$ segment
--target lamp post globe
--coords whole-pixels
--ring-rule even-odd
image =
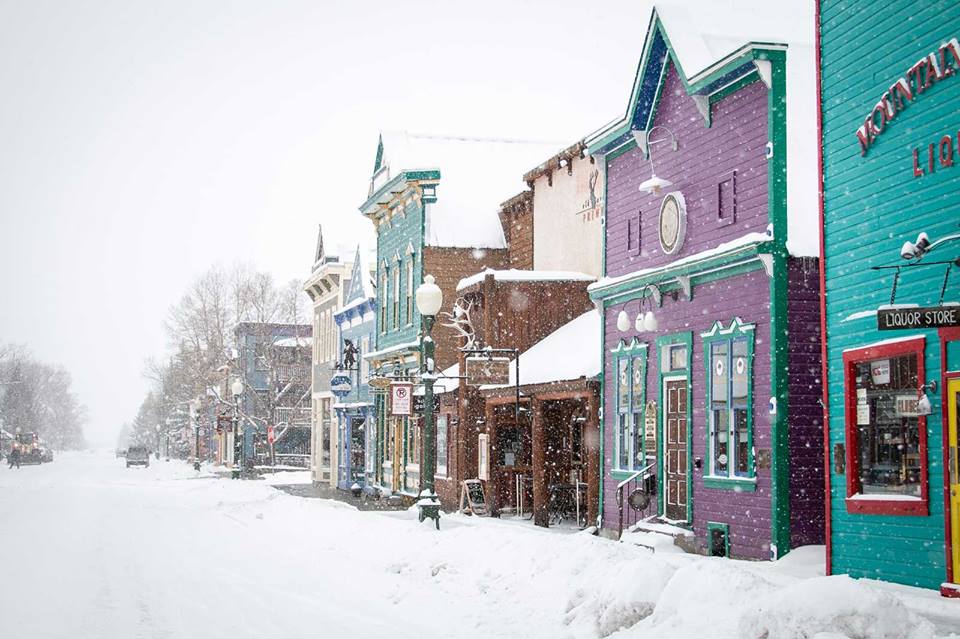
[[[239,397],[243,393],[244,387],[243,382],[238,378],[233,381],[231,385],[231,390],[234,397]]]
[[[433,275],[426,275],[423,283],[416,289],[416,306],[421,315],[428,316],[435,316],[439,311],[442,306],[442,291],[436,284]]]

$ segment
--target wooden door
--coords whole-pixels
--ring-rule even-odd
[[[664,393],[665,401],[664,420],[665,430],[664,447],[665,503],[664,514],[667,519],[678,521],[687,521],[688,486],[687,481],[688,446],[687,435],[687,379],[669,379],[664,382]]]

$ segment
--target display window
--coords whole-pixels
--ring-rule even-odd
[[[926,417],[918,411],[919,389],[924,380],[924,338],[917,337],[850,350],[844,353],[846,421],[846,448],[847,508],[849,512],[873,514],[899,514],[924,515],[928,513]]]

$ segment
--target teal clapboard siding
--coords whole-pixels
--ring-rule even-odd
[[[399,344],[411,342],[417,338],[420,326],[420,317],[415,308],[415,304],[411,304],[412,318],[406,317],[407,265],[409,260],[414,260],[413,289],[421,282],[424,239],[423,229],[424,225],[423,210],[419,201],[411,198],[404,206],[403,216],[394,214],[389,222],[380,224],[377,234],[377,299],[378,303],[376,336],[377,351]],[[400,313],[399,328],[395,328],[393,299],[394,293],[393,271],[400,268]],[[386,326],[381,326],[380,303],[386,299]],[[385,265],[387,274],[385,293],[381,291]]]
[[[883,94],[919,60],[953,38],[960,38],[960,3],[950,0],[940,2],[893,0],[867,8],[854,1],[820,0],[823,174],[829,414],[829,446],[845,442],[843,351],[887,339],[924,334],[926,380],[940,380],[941,353],[936,331],[878,331],[874,314],[852,320],[849,316],[890,303],[894,271],[872,271],[869,267],[903,263],[898,254],[902,244],[924,230],[934,239],[959,231],[960,153],[957,136],[960,129],[960,69],[918,94],[886,126],[863,157],[856,132]],[[930,395],[933,411],[927,420],[927,444],[929,511],[928,516],[901,516],[847,513],[846,478],[831,466],[831,571],[936,589],[946,577],[941,401],[941,391]],[[940,268],[904,269],[896,292],[896,303],[937,304],[945,274]],[[937,167],[933,173],[914,177],[913,150],[918,148],[921,164],[926,165],[928,144],[938,143],[945,134],[953,137],[953,167]],[[944,301],[960,301],[960,276],[953,277]],[[943,259],[957,254],[955,249],[930,259]]]

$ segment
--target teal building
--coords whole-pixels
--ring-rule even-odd
[[[958,483],[957,416],[960,398],[960,165],[960,2],[892,0],[867,7],[843,0],[821,0],[817,3],[819,128],[822,168],[822,265],[825,403],[826,528],[828,573],[879,579],[960,594],[960,487]],[[800,94],[794,101],[814,100]]]

